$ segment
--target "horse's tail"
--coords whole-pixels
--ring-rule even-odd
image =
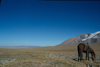
[[[82,51],[83,53],[83,47],[82,49],[83,46],[82,45],[78,45],[78,55],[80,58],[80,62],[82,59],[83,55]]]
[[[83,53],[83,48],[79,48],[80,50],[79,51],[80,55],[80,59],[82,59],[83,55],[82,51]]]

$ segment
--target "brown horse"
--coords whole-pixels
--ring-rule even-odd
[[[96,61],[96,55],[92,48],[90,46],[89,48],[89,52],[87,46],[88,45],[83,44],[85,43],[81,43],[77,46],[78,54],[78,61],[81,60],[79,61],[83,60],[83,52],[86,53],[86,61],[88,57],[88,61],[89,59],[89,53],[91,53],[92,59],[94,61]]]

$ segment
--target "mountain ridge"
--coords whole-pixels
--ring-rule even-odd
[[[82,34],[74,38],[71,38],[66,40],[60,44],[58,45],[73,45],[81,43],[87,43],[91,44],[92,43],[96,43],[100,42],[100,31],[97,32],[89,34]]]

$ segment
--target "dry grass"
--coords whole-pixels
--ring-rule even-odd
[[[17,59],[13,62],[11,62],[3,64],[4,63],[0,62],[0,66],[3,67],[86,67],[86,64],[95,65],[100,65],[100,60],[98,60],[95,62],[94,63],[91,59],[90,61],[84,60],[82,62],[78,62],[77,59],[73,59],[75,60],[71,59],[57,58],[48,58],[44,55],[49,54],[54,54],[52,55],[59,54],[60,54],[64,56],[67,55],[77,54],[77,45],[72,45],[68,46],[59,46],[47,47],[37,48],[31,49],[33,48],[27,49],[10,49],[0,48],[0,59],[5,60],[11,61],[13,59]],[[90,46],[93,48],[96,53],[96,55],[100,56],[100,47],[99,49],[100,45],[98,44],[91,44]]]

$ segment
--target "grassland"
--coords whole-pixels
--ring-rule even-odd
[[[14,49],[0,48],[0,67],[86,67],[86,64],[89,64],[95,67],[97,67],[97,64],[99,67],[100,63],[100,59],[98,59],[98,60],[94,62],[91,59],[90,61],[84,60],[82,62],[78,62],[77,59],[77,45],[71,45],[69,46],[59,46],[47,47],[35,48],[19,49]],[[97,56],[99,57],[100,55],[100,44],[98,43],[99,44],[95,43],[97,44],[92,44],[90,45],[94,50],[95,51]],[[85,57],[84,58],[85,60]]]

